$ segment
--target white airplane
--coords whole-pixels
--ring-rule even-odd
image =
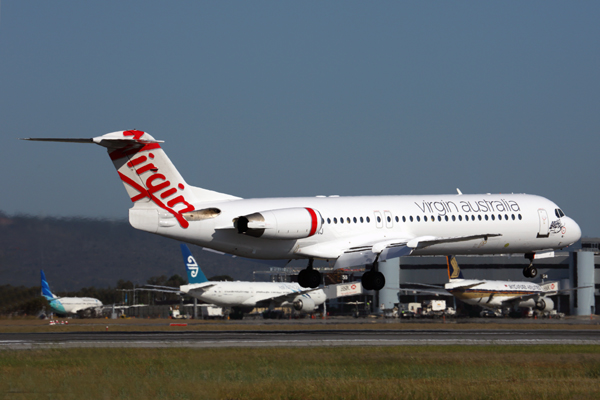
[[[188,185],[161,148],[160,142],[141,130],[115,132],[88,139],[29,139],[25,140],[91,143],[106,147],[133,204],[129,212],[129,221],[134,228],[238,256],[257,259],[276,260],[307,259],[308,267],[300,272],[298,280],[302,287],[317,287],[321,281],[320,274],[313,266],[314,259],[333,261],[336,268],[372,265],[371,270],[363,274],[362,283],[366,290],[380,290],[385,284],[384,275],[378,271],[378,262],[406,255],[490,254],[524,253],[531,263],[524,270],[525,276],[534,277],[537,272],[532,266],[536,254],[564,248],[580,239],[581,231],[577,223],[566,215],[555,203],[540,196],[521,194],[504,194],[454,195],[329,197],[321,196],[312,197],[245,199]]]
[[[58,315],[76,314],[83,318],[84,317],[95,317],[101,315],[103,307],[102,301],[94,298],[78,297],[58,297],[51,292],[43,270],[41,270],[41,293],[48,301],[52,310]]]
[[[540,284],[522,281],[479,280],[465,279],[454,256],[447,256],[449,282],[443,286],[448,292],[465,303],[495,310],[509,310],[519,308],[532,308],[544,312],[551,311],[555,308],[553,300],[549,297],[569,290],[560,291],[558,282],[547,282]]]
[[[179,290],[168,290],[174,288],[148,285],[159,289],[158,291],[190,295],[204,302],[244,313],[250,313],[254,307],[266,307],[270,309],[283,306],[291,306],[297,311],[309,314],[325,302],[326,296],[322,289],[306,289],[301,287],[296,283],[225,281],[208,281],[186,244],[181,244],[181,248],[189,284],[180,286]]]

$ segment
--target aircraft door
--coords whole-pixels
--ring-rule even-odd
[[[374,211],[374,213],[376,225],[377,228],[382,228],[383,226],[383,218],[381,212],[377,211]]]
[[[546,210],[542,209],[538,209],[539,221],[539,231],[537,237],[540,238],[545,238],[549,236],[549,223],[548,216]]]
[[[390,211],[384,211],[384,216],[385,220],[386,228],[392,228],[393,226],[393,220],[392,215]]]

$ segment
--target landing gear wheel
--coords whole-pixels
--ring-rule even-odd
[[[307,269],[307,278],[306,282],[308,287],[313,288],[317,288],[321,282],[321,275],[319,271],[312,269]]]
[[[380,290],[385,286],[385,278],[384,276],[381,272],[377,271],[373,273],[372,280],[373,290],[379,291]]]
[[[530,265],[523,270],[523,275],[528,278],[535,278],[537,275],[537,268],[533,267],[535,266]]]
[[[301,287],[305,288],[309,287],[307,281],[307,274],[308,270],[306,269],[304,269],[300,271],[298,275],[298,283]]]
[[[298,283],[301,287],[308,288],[317,288],[321,282],[321,273],[318,271],[313,269],[312,265],[314,261],[311,259],[307,268],[299,272],[298,277]]]
[[[364,273],[361,279],[362,286],[366,290],[381,290],[385,285],[385,277],[381,272],[377,271],[369,271]]]
[[[362,276],[361,281],[362,285],[365,290],[373,290],[372,273],[371,271],[366,271]]]

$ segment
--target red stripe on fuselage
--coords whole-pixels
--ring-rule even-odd
[[[311,217],[311,228],[310,232],[308,236],[311,236],[315,234],[318,226],[318,222],[316,212],[310,208],[306,208],[306,209],[309,213]]]

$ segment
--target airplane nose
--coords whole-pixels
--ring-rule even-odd
[[[578,224],[572,219],[571,218],[567,218],[567,222],[565,225],[565,227],[567,231],[565,236],[567,236],[569,240],[569,242],[573,243],[577,241],[581,238],[581,230]]]

